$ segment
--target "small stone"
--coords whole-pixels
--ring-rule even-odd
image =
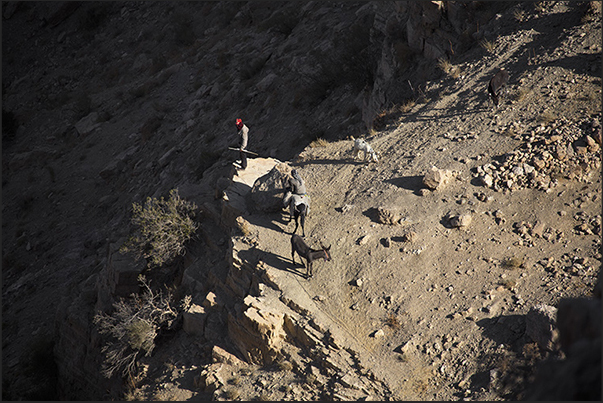
[[[464,213],[462,214],[450,217],[450,225],[454,227],[464,227],[469,226],[472,220],[472,217],[470,213]]]
[[[531,230],[531,235],[541,237],[545,229],[545,225],[543,222],[537,221],[536,222]]]
[[[353,280],[352,284],[358,287],[362,286],[363,282],[363,279],[362,278],[358,278],[354,280]]]
[[[493,179],[491,175],[487,174],[486,174],[479,177],[478,180],[480,184],[487,187],[491,187],[493,183]]]
[[[370,236],[369,235],[365,235],[358,238],[357,243],[359,245],[365,245],[368,241],[370,238]]]
[[[379,329],[371,334],[371,337],[378,338],[384,337],[385,335],[383,329]]]

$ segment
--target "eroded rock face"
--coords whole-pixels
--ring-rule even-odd
[[[278,355],[283,346],[286,335],[284,328],[284,314],[276,310],[269,309],[261,298],[250,296],[246,296],[240,310],[234,315],[229,315],[228,321],[229,325],[229,336],[238,349],[245,357],[248,362],[267,365],[273,362]]]

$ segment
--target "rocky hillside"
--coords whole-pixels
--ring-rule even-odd
[[[3,20],[3,399],[148,400],[411,400],[600,400],[600,312],[601,212],[601,2],[279,2],[3,2]],[[114,303],[140,290],[137,275],[144,271],[156,289],[172,293],[175,302],[188,301],[172,326],[159,332],[152,355],[140,357],[134,376],[105,378],[101,372],[106,341],[92,319],[100,312],[111,312]],[[147,273],[143,262],[117,251],[131,232],[132,204],[168,195],[171,188],[198,207],[199,230],[182,258]],[[316,261],[312,279],[289,259],[291,224],[278,206],[281,179],[294,167],[304,176],[312,202],[304,237],[311,246],[331,245],[332,261]],[[238,154],[226,149],[237,142],[234,120],[241,117],[250,128],[249,149],[260,155],[239,172],[231,164]],[[502,67],[510,73],[508,92],[496,110],[485,92],[489,78]],[[366,138],[380,155],[378,164],[352,160],[352,136]]]

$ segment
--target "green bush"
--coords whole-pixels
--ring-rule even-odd
[[[170,263],[177,255],[183,255],[186,251],[185,243],[190,240],[198,228],[198,224],[194,220],[196,205],[180,198],[177,189],[171,189],[168,201],[162,197],[158,199],[148,197],[144,206],[133,202],[133,215],[131,223],[135,228],[135,233],[124,244],[120,249],[121,253],[133,252],[138,260],[141,256],[146,259],[148,267],[155,267]]]

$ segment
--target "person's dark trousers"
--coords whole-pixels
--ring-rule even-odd
[[[247,166],[247,157],[245,152],[241,151],[240,150],[241,164],[242,169],[245,169]]]

